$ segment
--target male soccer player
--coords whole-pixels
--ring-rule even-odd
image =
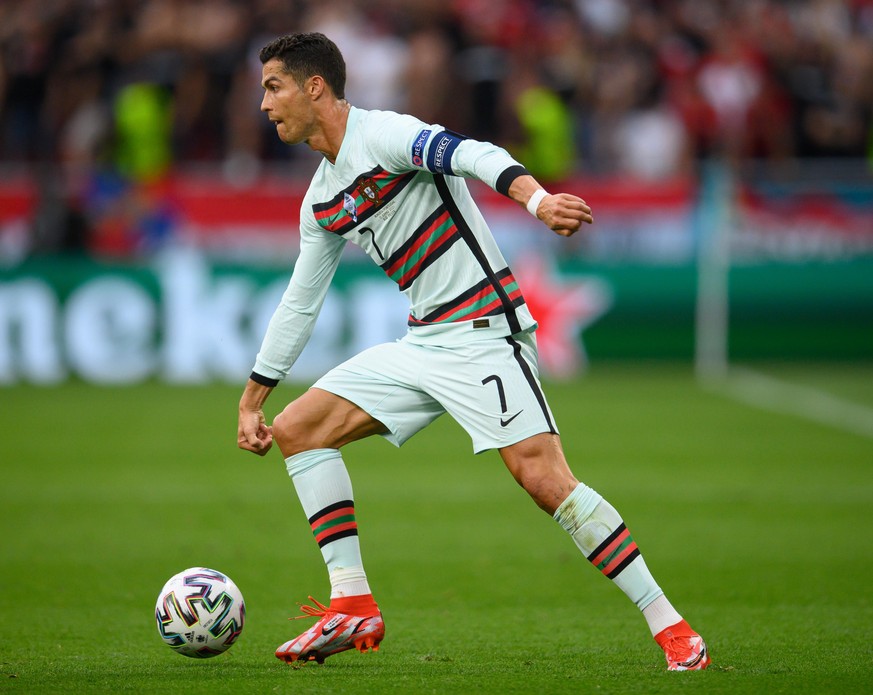
[[[324,156],[304,198],[300,214],[300,252],[288,287],[270,322],[239,405],[238,446],[263,456],[276,441],[325,561],[331,585],[330,605],[303,606],[304,613],[319,619],[313,627],[279,647],[275,655],[286,662],[318,660],[342,651],[377,649],[386,629],[365,575],[357,534],[352,486],[340,450],[346,444],[377,433],[399,446],[446,411],[469,433],[476,452],[496,448],[519,485],[568,532],[584,555],[640,608],[672,671],[704,669],[710,662],[704,641],[678,614],[654,580],[618,512],[595,491],[576,480],[565,459],[555,422],[538,378],[535,324],[519,287],[466,187],[465,178],[476,178],[520,204],[557,234],[568,237],[593,219],[586,201],[567,193],[549,194],[504,150],[402,114],[356,109],[344,99],[345,63],[336,45],[320,33],[281,36],[261,49],[263,100],[261,106],[285,144],[306,143]],[[267,425],[262,406],[280,379],[284,378],[307,342],[346,242],[359,245],[410,300],[409,329],[403,340],[370,348],[330,371]]]

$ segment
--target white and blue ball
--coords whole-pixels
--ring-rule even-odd
[[[167,581],[160,593],[156,604],[155,615],[159,634],[163,641],[179,654],[194,658],[209,658],[227,651],[239,638],[245,622],[245,604],[241,592],[230,578],[215,570],[202,567],[193,567],[176,574]]]

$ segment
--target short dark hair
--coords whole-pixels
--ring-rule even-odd
[[[301,88],[307,79],[315,75],[320,75],[338,99],[343,99],[346,77],[346,66],[342,54],[336,45],[323,34],[317,32],[288,34],[275,39],[262,48],[258,54],[263,65],[275,57],[282,62],[284,69],[297,83]]]

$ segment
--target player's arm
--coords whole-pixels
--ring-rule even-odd
[[[594,222],[591,210],[587,203],[578,196],[567,193],[549,194],[524,167],[509,155],[506,150],[491,143],[471,140],[447,131],[444,135],[438,136],[430,146],[438,149],[442,146],[445,152],[442,157],[442,167],[452,174],[481,180],[493,189],[517,202],[559,235],[570,236],[580,229],[582,224]]]
[[[397,170],[421,169],[436,174],[478,179],[496,191],[516,201],[559,235],[569,236],[575,233],[583,223],[593,223],[590,206],[580,197],[567,193],[550,194],[504,149],[491,143],[473,140],[436,125],[429,125],[408,116],[395,115],[383,130],[378,142],[391,165]]]
[[[269,451],[272,445],[272,427],[267,426],[263,410],[263,406],[274,387],[256,381],[257,376],[248,380],[239,404],[238,443],[239,448],[264,456]]]
[[[275,386],[287,375],[308,341],[337,267],[345,241],[318,229],[306,227],[303,209],[301,215],[301,248],[291,279],[269,323],[253,368],[239,403],[238,447],[263,456],[272,446],[272,430],[267,424],[262,407]]]
[[[594,222],[590,206],[580,197],[567,193],[548,194],[543,188],[531,175],[524,172],[514,178],[507,189],[507,195],[525,208],[534,216],[558,234],[562,236],[571,236],[585,223],[590,224]]]

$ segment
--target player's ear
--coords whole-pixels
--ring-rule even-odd
[[[324,78],[319,75],[313,75],[307,79],[304,85],[304,90],[311,99],[315,100],[323,96],[328,89]]]

